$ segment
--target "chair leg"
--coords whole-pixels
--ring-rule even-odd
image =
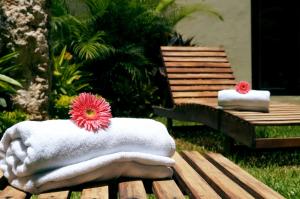
[[[234,139],[228,136],[226,136],[224,142],[224,152],[227,154],[229,154],[233,152],[234,146]]]
[[[172,130],[173,126],[173,120],[171,118],[167,118],[167,128],[170,130]]]

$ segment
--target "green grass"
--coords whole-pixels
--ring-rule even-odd
[[[256,136],[259,137],[270,137],[277,138],[282,137],[280,138],[293,137],[300,137],[300,126],[269,126],[263,127],[265,126],[259,126],[261,127],[256,127]]]
[[[176,141],[176,146],[178,151],[185,150],[195,150],[200,152],[211,151],[222,153],[225,156],[243,168],[255,177],[283,195],[285,197],[289,199],[300,199],[300,149],[280,150],[252,150],[245,148],[238,148],[230,154],[224,154],[224,148],[225,136],[221,133],[204,126],[200,126],[196,128],[187,127],[183,128],[184,124],[185,125],[194,123],[178,122],[174,122],[174,128],[171,134]],[[279,127],[260,127],[256,129],[258,136],[263,137],[285,137],[300,136],[300,126],[291,126],[285,127],[281,126]],[[157,118],[157,120],[165,123],[165,120],[161,118]]]

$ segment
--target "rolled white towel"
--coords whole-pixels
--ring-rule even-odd
[[[218,92],[218,105],[222,107],[224,109],[236,110],[247,111],[252,111],[269,112],[270,93],[269,91],[255,90],[251,90],[247,93],[245,94],[241,94],[237,92],[238,91],[231,89],[233,90],[222,90]]]
[[[11,184],[23,190],[35,193],[53,188],[57,188],[57,185],[69,186],[92,180],[99,180],[123,176],[129,176],[133,173],[137,173],[132,177],[147,177],[164,178],[172,175],[172,170],[168,167],[174,164],[174,160],[170,158],[175,152],[175,143],[163,124],[149,119],[117,118],[112,118],[110,126],[106,129],[94,133],[78,127],[71,120],[52,120],[40,122],[34,121],[24,121],[13,126],[6,131],[0,143],[0,168],[3,172],[5,176]],[[115,168],[119,165],[121,172],[111,170],[103,176],[103,171],[107,172],[109,168]],[[131,165],[133,170],[129,171],[125,169],[120,168],[124,165]],[[141,172],[144,168],[146,172]],[[94,174],[95,171],[100,173]]]

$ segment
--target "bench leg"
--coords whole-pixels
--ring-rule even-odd
[[[224,142],[224,152],[227,154],[229,154],[233,152],[234,146],[234,139],[228,136],[226,136]]]
[[[173,127],[173,120],[171,118],[167,118],[167,126],[168,130],[170,130],[171,131]]]

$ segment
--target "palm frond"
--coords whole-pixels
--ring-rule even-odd
[[[0,58],[0,65],[8,61],[12,60],[12,59],[17,57],[18,55],[18,53],[17,52],[14,52],[10,53],[1,57]]]
[[[21,83],[18,81],[8,76],[7,74],[9,74],[9,75],[13,72],[14,72],[18,69],[19,65],[12,62],[11,61],[16,58],[16,57],[18,54],[17,52],[13,52],[1,57],[0,58],[0,89],[5,91],[14,92],[15,92],[15,90],[13,86],[20,87],[22,87]]]
[[[15,86],[22,87],[21,83],[20,83],[14,79],[5,75],[1,74],[0,75],[0,81],[2,81]]]
[[[5,81],[0,81],[0,91],[9,91],[7,92],[15,93],[16,91],[14,87],[8,83],[4,82]]]
[[[158,4],[155,9],[156,12],[160,13],[166,10],[170,5],[174,4],[175,0],[160,0]]]
[[[114,56],[118,57],[118,61],[114,67],[115,70],[120,70],[120,69],[129,75],[131,79],[135,84],[135,85],[139,85],[147,83],[149,83],[150,79],[149,75],[148,68],[151,63],[149,59],[145,57],[144,50],[144,49],[139,46],[138,46],[131,44],[130,45],[126,45],[121,48],[117,49]],[[113,69],[112,72],[114,71]]]
[[[113,49],[113,48],[105,44],[104,45],[104,41],[102,37],[105,35],[104,32],[100,31],[91,37],[87,35],[81,35],[81,37],[78,41],[74,41],[73,46],[74,51],[81,59],[86,60],[100,59],[106,57]]]
[[[20,65],[18,64],[16,64],[9,61],[11,61],[15,59],[19,54],[17,52],[14,52],[10,53],[2,57],[0,57],[0,74],[6,74],[15,72],[19,69]],[[8,63],[10,64],[7,64]]]
[[[85,2],[89,9],[90,13],[92,17],[99,17],[103,16],[103,15],[105,12],[110,2],[110,0],[85,0]]]
[[[216,11],[215,9],[208,5],[203,3],[198,3],[196,4],[187,5],[181,6],[172,6],[168,8],[170,8],[168,11],[167,7],[163,10],[162,14],[166,16],[170,21],[173,26],[175,26],[179,21],[188,16],[189,16],[194,13],[197,12],[213,16],[218,18],[218,19],[223,21],[224,20],[221,14]]]
[[[50,11],[53,17],[54,16],[62,16],[68,14],[69,12],[66,1],[64,0],[51,0],[50,3]]]

